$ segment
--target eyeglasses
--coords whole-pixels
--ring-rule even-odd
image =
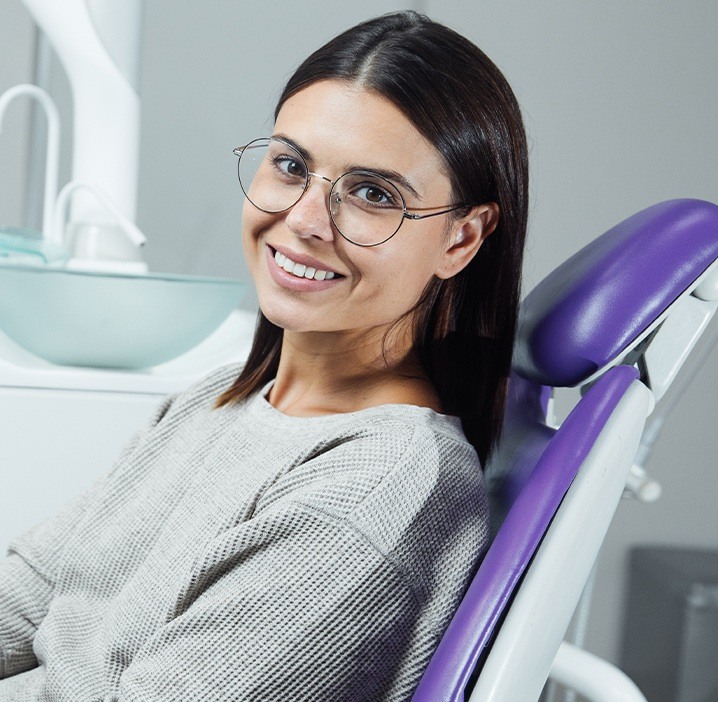
[[[331,184],[329,195],[329,213],[332,221],[340,235],[353,244],[364,247],[378,246],[394,236],[405,219],[416,220],[437,216],[466,207],[462,204],[424,208],[420,210],[441,210],[424,215],[408,211],[404,197],[395,184],[377,173],[361,170],[347,172],[333,181],[325,176],[309,171],[305,159],[295,147],[282,139],[274,137],[257,139],[232,151],[238,158],[238,178],[243,191],[249,202],[260,210],[269,213],[280,213],[291,209],[308,190],[313,176]]]

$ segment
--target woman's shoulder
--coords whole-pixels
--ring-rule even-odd
[[[399,404],[395,405],[388,404],[368,409],[356,414],[361,416],[356,428],[361,427],[364,439],[356,448],[359,452],[367,451],[367,444],[372,443],[378,451],[387,451],[385,466],[387,475],[393,472],[404,473],[408,471],[421,476],[427,485],[440,483],[458,474],[481,477],[481,468],[475,449],[465,437],[459,417],[442,414],[426,407]]]
[[[367,426],[364,440],[357,443],[356,452],[366,460],[383,462],[382,477],[365,497],[360,512],[369,511],[377,512],[394,505],[402,505],[409,510],[424,511],[431,504],[438,506],[468,500],[475,509],[483,504],[486,490],[481,466],[475,450],[465,437],[458,418],[439,414],[430,409],[408,406],[387,406],[376,411],[375,421]]]
[[[230,386],[241,372],[242,364],[235,363],[215,368],[201,378],[189,384],[185,390],[170,396],[161,404],[158,421],[166,415],[185,416],[200,408],[213,407],[220,394]]]
[[[463,433],[459,418],[438,413],[429,408],[405,404],[384,404],[356,411],[315,416],[291,416],[278,411],[260,393],[254,400],[246,413],[249,426],[258,434],[271,433],[278,448],[295,453],[297,463],[283,478],[292,482],[307,472],[324,482],[334,478],[347,480],[354,476],[366,486],[378,485],[394,474],[419,476],[426,487],[453,480],[450,476],[460,474],[481,480],[481,468],[476,452]]]
[[[429,407],[405,403],[383,403],[351,411],[306,415],[287,414],[275,408],[266,398],[266,391],[271,387],[271,383],[252,398],[249,413],[255,422],[290,435],[296,433],[306,437],[316,436],[335,437],[334,444],[362,439],[362,445],[371,437],[380,438],[389,445],[401,444],[409,438],[414,442],[419,441],[433,445],[438,439],[469,445],[463,433],[459,418],[439,413]]]
[[[411,410],[415,421],[407,422],[403,412],[399,413],[400,420],[388,443],[394,444],[392,460],[386,464],[382,475],[346,515],[346,520],[374,549],[383,554],[408,581],[421,600],[428,599],[437,581],[452,583],[464,579],[467,565],[475,562],[487,544],[489,519],[487,492],[479,460],[474,449],[461,432],[459,420],[430,412]],[[386,440],[387,436],[381,428],[375,428],[372,436]],[[375,456],[381,453],[380,444],[375,446]],[[387,417],[397,414],[388,408]]]
[[[394,532],[394,539],[405,530],[404,519],[426,521],[446,512],[447,506],[458,519],[463,508],[481,513],[485,508],[485,487],[480,464],[474,448],[464,437],[459,420],[418,406],[400,405],[383,405],[357,412],[333,415],[323,418],[293,418],[285,423],[278,442],[298,443],[291,438],[293,425],[301,427],[304,446],[293,467],[282,475],[260,502],[259,509],[268,507],[276,501],[299,501],[306,507],[347,523],[362,531],[381,520],[387,533]]]
[[[215,368],[198,380],[194,382],[182,393],[177,397],[190,402],[195,402],[210,399],[215,400],[218,395],[229,387],[239,375],[242,369],[242,364],[238,363],[232,363]]]

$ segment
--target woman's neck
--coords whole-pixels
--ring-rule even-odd
[[[384,330],[376,330],[376,334],[368,334],[364,330],[360,336],[351,333],[335,334],[284,332],[280,359],[276,379],[269,396],[270,403],[284,413],[297,416],[311,416],[350,412],[383,404],[413,404],[441,411],[439,399],[413,349],[410,335],[405,332],[397,331],[387,336]]]

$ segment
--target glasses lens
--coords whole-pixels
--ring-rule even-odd
[[[402,222],[405,204],[402,195],[392,183],[382,177],[372,173],[360,172],[350,172],[338,179],[334,186],[330,199],[330,212],[335,225],[345,238],[360,246],[373,246],[384,242],[395,234]]]
[[[306,164],[298,151],[284,142],[274,139],[260,139],[252,142],[244,148],[239,158],[238,174],[241,187],[249,201],[259,209],[268,212],[281,212],[290,208],[299,200],[307,185],[308,173]]]

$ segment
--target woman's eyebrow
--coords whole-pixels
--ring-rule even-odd
[[[286,135],[281,133],[277,133],[272,135],[272,139],[276,139],[286,143],[295,149],[302,157],[306,162],[311,163],[313,159],[310,153],[305,149],[295,142],[293,139]]]
[[[396,171],[360,165],[353,165],[347,168],[347,172],[360,171],[366,171],[378,175],[391,182],[402,187],[411,193],[414,197],[421,202],[422,198],[408,180],[402,175]]]

